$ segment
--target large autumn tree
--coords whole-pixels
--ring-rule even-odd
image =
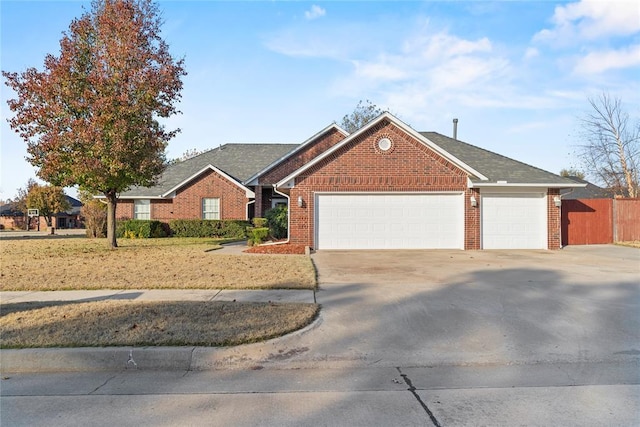
[[[28,161],[38,169],[38,177],[57,186],[77,185],[93,194],[103,194],[107,202],[107,242],[110,247],[116,248],[115,217],[118,195],[132,186],[152,186],[164,169],[167,142],[180,130],[166,130],[159,120],[178,113],[174,105],[180,98],[185,60],[176,60],[170,55],[168,46],[160,34],[162,24],[157,5],[150,0],[93,0],[90,11],[73,21],[61,39],[59,56],[46,55],[43,72],[30,68],[21,73],[3,71],[7,85],[17,93],[17,98],[7,101],[15,116],[9,120],[10,125],[27,143]]]

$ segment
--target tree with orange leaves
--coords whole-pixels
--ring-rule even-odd
[[[28,161],[38,169],[38,177],[57,186],[78,185],[82,190],[104,195],[107,202],[107,245],[116,248],[115,214],[119,194],[131,187],[153,185],[164,169],[166,144],[180,129],[166,130],[158,119],[169,117],[179,112],[174,105],[180,98],[183,77],[186,73],[183,59],[176,60],[170,55],[168,46],[160,36],[161,22],[157,5],[150,0],[94,0],[90,11],[73,21],[61,39],[59,56],[46,55],[43,72],[32,67],[21,73],[2,71],[7,85],[17,93],[17,98],[7,101],[15,115],[8,122],[27,144]]]

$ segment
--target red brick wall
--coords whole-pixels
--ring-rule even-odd
[[[175,198],[171,199],[151,200],[151,219],[168,222],[173,219],[202,219],[202,198],[220,198],[220,219],[246,219],[247,204],[249,201],[244,190],[239,187],[211,169],[205,172],[177,192]],[[133,218],[134,208],[134,201],[123,199],[118,202],[116,214],[117,219],[128,219]]]
[[[323,134],[319,136],[314,140],[310,141],[299,151],[292,156],[265,173],[259,179],[261,184],[265,185],[274,184],[313,159],[346,137],[336,129],[332,128]]]
[[[116,219],[120,220],[121,219],[132,219],[134,214],[134,201],[126,199],[121,199],[117,201],[116,210]]]
[[[479,188],[471,188],[466,190],[465,195],[465,250],[479,250],[481,247],[481,221],[480,214],[481,198]],[[474,197],[476,201],[476,207],[471,206],[471,197]]]
[[[561,226],[561,208],[556,206],[555,207],[554,197],[559,197],[560,190],[549,188],[547,194],[547,214],[548,218],[547,222],[548,236],[548,249],[553,250],[560,249],[562,245]]]
[[[471,209],[468,201],[469,197],[475,190],[467,190],[467,174],[386,120],[354,140],[296,178],[296,185],[291,191],[291,206],[290,239],[292,243],[314,246],[314,192],[350,191],[357,192],[371,191],[384,192],[463,191],[467,200],[465,208],[465,248],[476,250],[479,246],[479,213],[476,208]],[[382,153],[377,147],[377,141],[384,136],[389,137],[393,144],[391,150]],[[303,207],[298,207],[297,200],[300,195],[303,200]]]

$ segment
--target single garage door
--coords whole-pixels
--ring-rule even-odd
[[[486,194],[482,193],[482,248],[487,249],[547,249],[547,202],[545,193],[508,193]]]
[[[438,249],[443,248],[464,249],[464,200],[462,194],[341,194],[316,194],[316,248],[321,249]]]

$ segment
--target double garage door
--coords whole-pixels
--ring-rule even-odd
[[[334,194],[317,194],[315,201],[315,241],[317,249],[464,249],[464,197],[462,193],[420,194],[367,194],[338,193]],[[547,249],[547,203],[545,193],[527,193],[483,193],[481,201],[481,240],[483,249]]]
[[[439,248],[464,249],[464,201],[462,193],[421,194],[362,194],[342,193],[340,194],[316,194],[316,248],[321,249],[434,249]]]

